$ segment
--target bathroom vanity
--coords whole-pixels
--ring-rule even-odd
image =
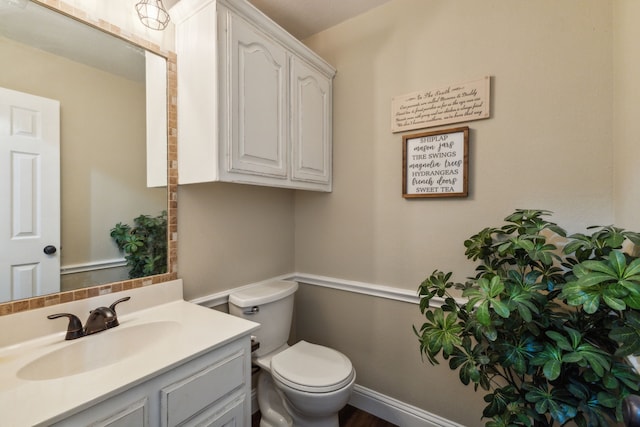
[[[0,403],[2,424],[15,426],[38,425],[73,426],[84,425],[107,426],[157,426],[196,425],[200,426],[247,425],[250,421],[251,392],[250,365],[251,349],[250,334],[257,328],[258,324],[190,303],[182,301],[182,282],[177,280],[153,286],[0,317],[0,327],[8,333],[3,336],[0,351]],[[109,304],[121,296],[131,296],[131,300],[117,306],[120,326],[70,341],[64,340],[67,324],[65,320],[47,320],[46,315],[64,311],[80,315],[100,306]]]
[[[178,75],[178,124],[180,131],[180,142],[178,146],[179,184],[214,181],[221,181],[320,191],[331,191],[332,133],[332,82],[336,70],[245,0],[181,0],[169,11],[176,26],[176,43]]]

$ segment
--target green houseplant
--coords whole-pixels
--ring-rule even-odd
[[[135,218],[133,227],[127,224],[118,223],[110,230],[110,235],[117,245],[125,254],[125,258],[129,267],[129,278],[135,278],[164,273],[167,271],[167,212],[163,211],[159,216],[141,215]]]
[[[448,360],[450,368],[458,371],[460,382],[486,391],[483,418],[488,418],[487,427],[514,426],[555,426],[572,422],[579,426],[609,426],[623,419],[623,403],[626,396],[639,394],[640,377],[625,361],[625,357],[640,353],[640,260],[637,255],[640,234],[609,226],[588,228],[590,234],[575,234],[567,237],[562,228],[546,219],[550,212],[538,210],[518,210],[505,218],[506,224],[498,228],[486,228],[465,241],[466,257],[479,263],[476,275],[463,284],[450,281],[452,274],[436,270],[419,287],[420,309],[426,320],[420,328],[413,327],[419,339],[421,355],[436,365],[439,357]],[[462,290],[462,298],[457,298],[450,292],[452,288]]]

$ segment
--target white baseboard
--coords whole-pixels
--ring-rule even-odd
[[[462,425],[454,422],[400,401],[367,388],[356,384],[353,393],[349,402],[350,405],[367,412],[396,425],[403,427],[465,427]]]
[[[466,427],[459,424],[405,403],[379,393],[362,386],[355,384],[353,392],[349,404],[350,405],[396,425],[403,427]],[[254,414],[259,410],[256,389],[251,390],[251,413]]]

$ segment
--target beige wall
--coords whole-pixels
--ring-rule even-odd
[[[486,226],[501,225],[502,218],[517,208],[540,208],[555,211],[554,219],[575,233],[590,224],[607,224],[613,222],[612,91],[612,14],[610,1],[547,0],[534,2],[455,0],[394,0],[388,4],[305,40],[307,44],[338,69],[334,89],[334,192],[328,195],[297,191],[295,199],[295,265],[297,271],[414,290],[425,277],[436,268],[454,271],[460,281],[472,273],[474,266],[464,258],[463,240]],[[482,394],[463,388],[446,363],[435,368],[420,359],[418,343],[410,327],[422,325],[417,305],[351,294],[303,285],[297,297],[296,336],[339,348],[355,361],[359,384],[467,426],[481,426]],[[470,192],[468,198],[405,200],[401,197],[401,134],[390,133],[390,101],[393,96],[477,78],[492,75],[492,112],[489,120],[470,122]]]
[[[516,208],[539,208],[555,211],[554,219],[575,232],[590,224],[612,223],[612,115],[611,2],[570,0],[560,2],[549,0],[533,2],[454,0],[395,0],[307,40],[307,44],[338,69],[334,89],[334,192],[328,195],[305,192],[296,193],[296,267],[299,271],[412,289],[435,268],[454,270],[464,279],[474,267],[464,259],[463,239],[487,226],[501,224],[502,219]],[[402,134],[390,133],[390,100],[395,96],[492,75],[492,118],[468,123],[470,130],[469,197],[461,199],[428,199],[406,200],[401,197]]]
[[[637,43],[640,38],[640,27],[636,24],[640,15],[640,3],[634,0],[616,0],[613,4],[614,19],[613,36],[614,91],[615,95],[613,107],[614,117],[613,127],[614,155],[614,195],[615,221],[617,225],[634,230],[640,230],[640,170],[636,162],[640,159],[640,119],[640,106],[637,102],[640,98],[640,51],[637,47]]]
[[[141,214],[158,215],[167,205],[166,188],[150,189],[146,187],[146,157],[145,86],[143,81],[136,82],[20,44],[5,38],[0,38],[0,56],[12,64],[0,70],[0,86],[61,101],[61,220],[62,241],[61,262],[63,267],[74,264],[116,259],[122,256],[108,234],[117,221],[132,224],[133,218]]]
[[[194,298],[280,274],[296,271],[413,290],[435,268],[454,271],[460,281],[473,272],[474,265],[464,258],[463,240],[486,226],[501,225],[502,218],[517,208],[539,208],[555,211],[553,219],[574,233],[589,225],[624,221],[637,229],[638,188],[631,184],[614,199],[613,192],[626,181],[637,184],[638,174],[631,166],[617,167],[618,162],[633,161],[640,150],[634,138],[638,109],[632,102],[637,99],[639,60],[626,54],[640,34],[633,24],[640,12],[632,0],[616,3],[598,0],[516,2],[509,0],[396,0],[312,37],[305,42],[338,69],[334,90],[334,191],[330,194],[217,184],[179,187],[179,273],[185,280],[185,297]],[[358,384],[468,426],[481,425],[482,395],[460,385],[457,375],[444,364],[434,368],[421,360],[411,327],[422,322],[416,305],[302,284],[296,298],[295,336],[342,350],[355,362]],[[470,122],[470,190],[468,198],[405,200],[401,197],[401,134],[390,133],[390,101],[393,96],[477,78],[492,75],[492,112],[489,120]]]
[[[193,298],[294,270],[413,289],[435,267],[455,270],[462,278],[474,268],[462,256],[464,238],[486,225],[494,224],[515,207],[537,207],[555,210],[557,220],[576,231],[591,223],[610,223],[613,219],[611,134],[619,143],[616,162],[638,155],[633,132],[623,133],[619,128],[638,126],[631,96],[613,100],[611,2],[574,0],[529,2],[458,0],[394,0],[389,4],[314,37],[308,43],[339,70],[335,87],[335,115],[334,194],[321,194],[222,184],[185,185],[179,189],[179,273],[185,280],[185,298]],[[335,346],[350,355],[357,367],[359,384],[468,425],[477,425],[478,397],[463,389],[446,366],[433,368],[421,362],[409,327],[421,321],[413,305],[302,285],[297,301],[296,326],[300,337]],[[400,196],[400,135],[389,133],[391,96],[486,75],[493,76],[493,108],[491,120],[471,123],[470,196],[465,199],[404,201]],[[635,0],[621,0],[615,5],[616,17],[626,24],[614,34],[621,46],[638,38],[633,28]],[[634,204],[617,196],[616,211],[625,222],[634,223]],[[633,87],[633,74],[615,68],[616,94]],[[617,185],[637,178],[630,168],[615,175]],[[116,18],[132,25],[129,2]],[[616,67],[624,66],[630,58],[614,50]],[[93,13],[99,16],[111,13],[96,2]],[[637,189],[630,187],[624,192],[637,201]],[[611,105],[619,115],[613,123]],[[640,68],[636,58],[631,72]]]
[[[178,274],[184,281],[185,299],[192,299],[288,273],[293,272],[293,191],[273,188],[221,183],[181,185],[178,190],[179,209],[178,214]]]
[[[515,2],[511,0],[395,0],[387,5],[311,38],[308,43],[339,70],[335,83],[334,194],[322,194],[220,184],[187,185],[179,189],[179,270],[186,283],[185,297],[192,298],[297,269],[306,272],[414,289],[420,280],[436,267],[455,270],[461,279],[474,268],[463,258],[462,240],[482,227],[495,224],[515,207],[539,207],[556,211],[555,219],[576,232],[588,224],[616,222],[638,228],[638,171],[631,163],[638,155],[638,84],[635,77],[640,69],[634,42],[640,34],[634,23],[640,13],[636,0]],[[296,328],[300,337],[335,346],[354,359],[360,384],[468,425],[480,425],[473,413],[478,407],[478,399],[460,386],[446,366],[433,368],[421,362],[409,327],[421,321],[414,305],[302,285],[297,298]],[[493,76],[492,119],[471,123],[470,196],[464,199],[403,200],[400,195],[400,134],[389,133],[391,96],[488,75]],[[138,33],[130,1],[123,7],[103,6],[93,1],[90,14],[104,17],[116,11],[112,20]],[[171,45],[171,37],[160,43]]]
[[[479,420],[484,404],[481,393],[474,394],[472,387],[466,387],[459,382],[457,374],[449,369],[447,360],[436,366],[421,361],[418,343],[411,326],[419,328],[423,323],[416,305],[302,284],[296,294],[295,306],[296,340],[302,339],[331,346],[348,355],[356,370],[356,383],[360,385],[470,427],[484,425]]]

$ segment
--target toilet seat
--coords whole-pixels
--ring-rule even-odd
[[[293,389],[313,393],[326,393],[338,390],[348,385],[354,377],[354,371],[351,361],[344,355],[336,350],[304,341],[300,342],[273,356],[270,366],[272,375],[275,380]]]

